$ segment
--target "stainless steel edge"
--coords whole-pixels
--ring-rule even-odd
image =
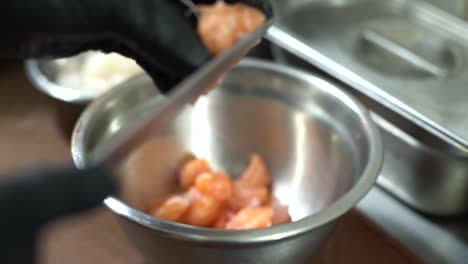
[[[24,62],[25,73],[28,78],[37,89],[42,92],[59,100],[62,100],[66,102],[77,104],[84,104],[88,103],[97,96],[93,93],[88,93],[74,89],[70,88],[62,87],[51,81],[48,78],[40,69],[39,64],[39,60],[33,59],[29,59]]]
[[[271,41],[278,46],[293,54],[309,61],[309,62],[358,90],[362,93],[378,101],[383,105],[397,112],[415,124],[422,127],[428,131],[436,135],[441,138],[453,147],[465,153],[468,153],[468,149],[465,144],[444,133],[440,133],[437,125],[431,120],[425,116],[419,113],[397,100],[393,99],[391,95],[381,90],[376,86],[339,64],[334,62],[311,47],[298,40],[279,27],[275,25],[270,28],[267,35],[267,39]]]
[[[466,202],[468,198],[468,159],[465,155],[455,152],[442,141],[431,134],[425,134],[420,130],[414,128],[389,115],[389,109],[372,100],[364,95],[357,93],[353,93],[362,103],[372,110],[372,117],[380,129],[384,145],[384,156],[383,175],[379,177],[378,184],[396,196],[407,204],[423,213],[442,216],[457,216],[468,212],[468,206]],[[274,52],[282,62],[291,65],[301,65],[304,61],[283,50],[274,48]],[[306,69],[316,72],[317,70],[307,65],[303,65]],[[354,91],[352,87],[343,85],[349,91]]]
[[[391,236],[418,256],[426,263],[430,264],[455,263],[465,263],[468,258],[468,233],[467,216],[451,217],[439,217],[429,216],[410,208],[404,203],[393,195],[376,185],[370,192],[357,206],[358,210],[364,214],[381,227]],[[270,43],[261,49],[270,51],[268,52],[259,52],[258,56],[265,59],[274,60],[276,55],[282,56],[286,53],[275,54],[282,49],[280,49]],[[328,80],[330,77],[318,69],[311,68],[309,64],[299,60],[294,60],[293,65],[300,66]],[[378,180],[385,178],[399,177],[395,170],[391,166],[381,173]],[[288,60],[280,60],[275,62],[285,64]],[[384,145],[386,145],[386,136],[382,135]],[[411,138],[403,139],[411,144]],[[292,63],[291,56],[288,62]],[[384,167],[388,165],[384,162]],[[366,102],[361,100],[367,106]],[[450,154],[446,154],[450,158]]]
[[[337,87],[326,82],[319,78],[296,69],[292,69],[288,67],[260,61],[247,59],[242,61],[240,65],[248,66],[280,72],[308,82],[315,83],[347,105],[361,121],[369,141],[368,152],[369,160],[364,169],[362,175],[353,188],[330,206],[315,214],[285,225],[276,226],[266,229],[234,232],[236,236],[236,241],[244,243],[249,242],[263,242],[282,239],[301,234],[327,224],[333,219],[336,219],[345,213],[363,198],[367,192],[375,183],[376,177],[382,168],[383,152],[380,134],[376,126],[372,121],[367,110],[362,105],[346,92]],[[115,213],[130,221],[154,230],[165,230],[166,234],[184,240],[192,240],[210,242],[227,242],[234,243],[232,233],[228,231],[220,232],[208,229],[195,229],[185,226],[159,220],[151,217],[127,205],[116,197],[108,197],[105,202]],[[85,167],[92,159],[83,159],[83,149],[81,149],[85,135],[84,127],[88,124],[94,110],[98,108],[98,100],[87,109],[78,122],[74,134],[72,145],[72,152]]]
[[[167,100],[165,104],[155,108],[148,112],[138,121],[115,134],[112,139],[99,146],[93,154],[91,160],[94,162],[107,164],[111,166],[121,160],[137,146],[143,142],[158,130],[163,128],[172,118],[188,104],[206,91],[208,85],[213,84],[241,59],[254,46],[259,42],[266,32],[269,27],[273,24],[273,20],[269,20],[259,29],[255,32],[245,37],[229,50],[221,54],[196,71],[171,90],[167,96]]]
[[[267,33],[267,38],[277,45],[321,68],[323,70],[391,109],[412,122],[444,140],[453,147],[466,154],[468,141],[463,136],[463,125],[455,121],[457,116],[460,120],[465,120],[459,113],[463,107],[463,93],[456,96],[451,91],[447,91],[445,97],[440,97],[443,93],[439,91],[437,96],[441,99],[453,98],[457,103],[447,106],[441,110],[437,108],[432,109],[427,105],[413,99],[408,99],[399,92],[395,93],[396,89],[387,89],[389,84],[399,87],[418,86],[413,80],[392,76],[390,77],[375,73],[350,58],[351,54],[342,55],[349,51],[341,47],[350,43],[342,43],[342,34],[335,34],[336,39],[331,40],[328,36],[322,36],[324,31],[315,33],[312,29],[305,30],[314,36],[315,44],[310,41],[311,36],[302,36],[290,31],[287,22],[282,22],[281,12],[278,21]],[[419,1],[405,0],[392,0],[379,5],[382,9],[394,4],[401,14],[411,14],[412,18],[416,19],[421,22],[425,22],[428,27],[443,31],[452,37],[452,41],[457,43],[463,49],[462,53],[466,55],[466,44],[467,28],[459,19],[453,18],[441,11]],[[324,1],[293,1],[290,5],[299,10],[307,4],[320,6]],[[450,85],[463,85],[466,74],[454,73],[447,80],[452,80]],[[438,78],[423,81],[427,91],[434,91],[441,82]],[[303,25],[309,24],[318,25],[311,14],[310,21],[302,21]],[[338,6],[350,3],[367,1],[342,1]],[[466,72],[466,66],[463,61],[461,66],[460,72]],[[430,92],[420,94],[425,98],[430,98]],[[409,89],[407,94],[411,94],[413,90],[421,91],[422,87],[418,89]],[[442,117],[446,112],[451,114],[446,119]],[[461,91],[461,87],[451,87],[458,92]],[[449,109],[459,105],[452,113]],[[333,47],[328,47],[326,43],[332,43]],[[282,7],[287,3],[276,4]],[[445,89],[449,83],[444,86],[439,89]],[[300,6],[301,8],[295,7],[294,4]],[[329,26],[324,24],[325,29]],[[346,65],[341,64],[346,61]]]
[[[408,248],[426,263],[431,264],[459,264],[466,263],[468,256],[468,228],[466,218],[454,219],[440,219],[427,217],[407,207],[394,197],[377,186],[356,206],[359,210],[380,226],[394,238]],[[381,175],[378,177],[385,177],[385,175]]]
[[[460,215],[468,212],[468,206],[466,202],[468,199],[468,158],[457,157],[423,144],[418,139],[413,137],[378,115],[373,112],[372,117],[379,127],[384,141],[385,156],[382,174],[378,180],[378,184],[394,194],[408,204],[420,211],[429,214],[441,216],[451,216]]]

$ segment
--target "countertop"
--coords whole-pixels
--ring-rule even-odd
[[[34,166],[46,166],[71,162],[69,147],[72,128],[83,107],[60,102],[38,92],[26,78],[21,64],[0,65],[0,174],[10,174],[18,169]],[[139,253],[128,241],[111,213],[106,208],[102,207],[82,215],[74,216],[52,223],[44,229],[38,242],[39,256],[39,263],[45,264],[122,263],[142,264],[151,262],[143,259]],[[423,263],[419,258],[366,216],[365,208],[351,210],[339,223],[333,234],[315,258],[310,260],[310,263],[328,263],[333,264],[348,263]]]

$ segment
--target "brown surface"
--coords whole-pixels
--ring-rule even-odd
[[[357,211],[353,210],[342,219],[327,243],[326,243],[317,257],[310,261],[310,263],[331,264],[343,263],[344,264],[358,264],[377,263],[381,264],[400,263],[415,264],[423,262],[400,244],[388,235],[379,227]]]
[[[0,67],[0,174],[16,169],[34,165],[58,164],[70,161],[69,140],[74,123],[82,107],[69,105],[47,97],[36,91],[29,83],[24,76],[22,66],[11,68]],[[112,216],[105,208],[100,208],[95,211],[84,215],[62,220],[49,226],[44,232],[40,240],[40,263],[47,264],[79,264],[126,263],[139,264],[145,262],[127,240]],[[333,235],[315,259],[310,262],[327,264],[344,263],[348,264],[357,263],[363,264],[370,263],[421,263],[418,259],[389,237],[380,229],[356,211],[351,211],[339,224]]]

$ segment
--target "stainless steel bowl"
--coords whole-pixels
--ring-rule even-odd
[[[366,110],[350,96],[339,88],[317,77],[300,71],[264,61],[245,59],[229,73],[219,88],[184,111],[163,131],[156,135],[142,155],[130,154],[130,163],[124,164],[123,191],[119,197],[108,197],[104,203],[115,213],[130,239],[151,262],[163,263],[303,263],[304,259],[316,252],[332,230],[337,220],[357,204],[375,183],[381,168],[383,157],[381,139]],[[264,157],[273,174],[273,190],[280,200],[289,204],[293,222],[268,228],[245,231],[227,231],[193,227],[159,220],[143,213],[151,200],[165,194],[175,181],[174,171],[180,159],[188,151],[207,158],[218,168],[223,168],[233,175],[238,175],[246,166],[251,153],[256,152]],[[144,76],[139,76],[112,90],[89,106],[77,123],[73,137],[72,152],[77,166],[84,167],[89,161],[89,153],[121,127],[131,122],[147,109],[163,102],[164,98],[155,95],[155,90],[150,80]],[[128,164],[133,164],[132,171],[128,171]]]
[[[96,68],[96,59],[102,63],[102,59],[109,58],[114,58],[113,63],[132,63],[132,61],[116,54],[106,54],[96,51],[87,51],[71,57],[58,59],[45,58],[37,59],[30,59],[25,62],[25,71],[28,78],[37,89],[46,94],[56,99],[71,103],[80,104],[86,104],[90,102],[101,95],[115,84],[123,82],[119,80],[109,80],[108,84],[102,83],[95,84],[91,87],[83,87],[79,84],[74,85],[81,87],[76,87],[61,85],[57,77],[62,73],[73,74],[77,77],[82,74],[84,66],[94,63]],[[110,61],[106,65],[102,65],[103,70],[109,71]],[[115,58],[120,58],[120,61],[115,61]],[[124,82],[127,78],[121,78]],[[134,69],[131,70],[133,74]],[[140,69],[142,73],[144,71]]]

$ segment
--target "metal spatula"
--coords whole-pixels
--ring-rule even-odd
[[[246,36],[242,39],[232,48],[219,55],[192,74],[169,92],[165,103],[148,111],[144,114],[140,120],[136,120],[133,124],[123,128],[109,140],[98,146],[92,154],[92,162],[112,167],[119,162],[135,148],[155,134],[155,132],[165,127],[166,122],[175,117],[180,110],[189,103],[194,101],[205,92],[208,87],[215,83],[249,52],[262,38],[273,21],[270,6],[268,2],[258,4],[261,1],[253,1],[255,6],[268,8],[268,10],[263,10],[267,18],[266,22],[263,26],[253,33]]]

